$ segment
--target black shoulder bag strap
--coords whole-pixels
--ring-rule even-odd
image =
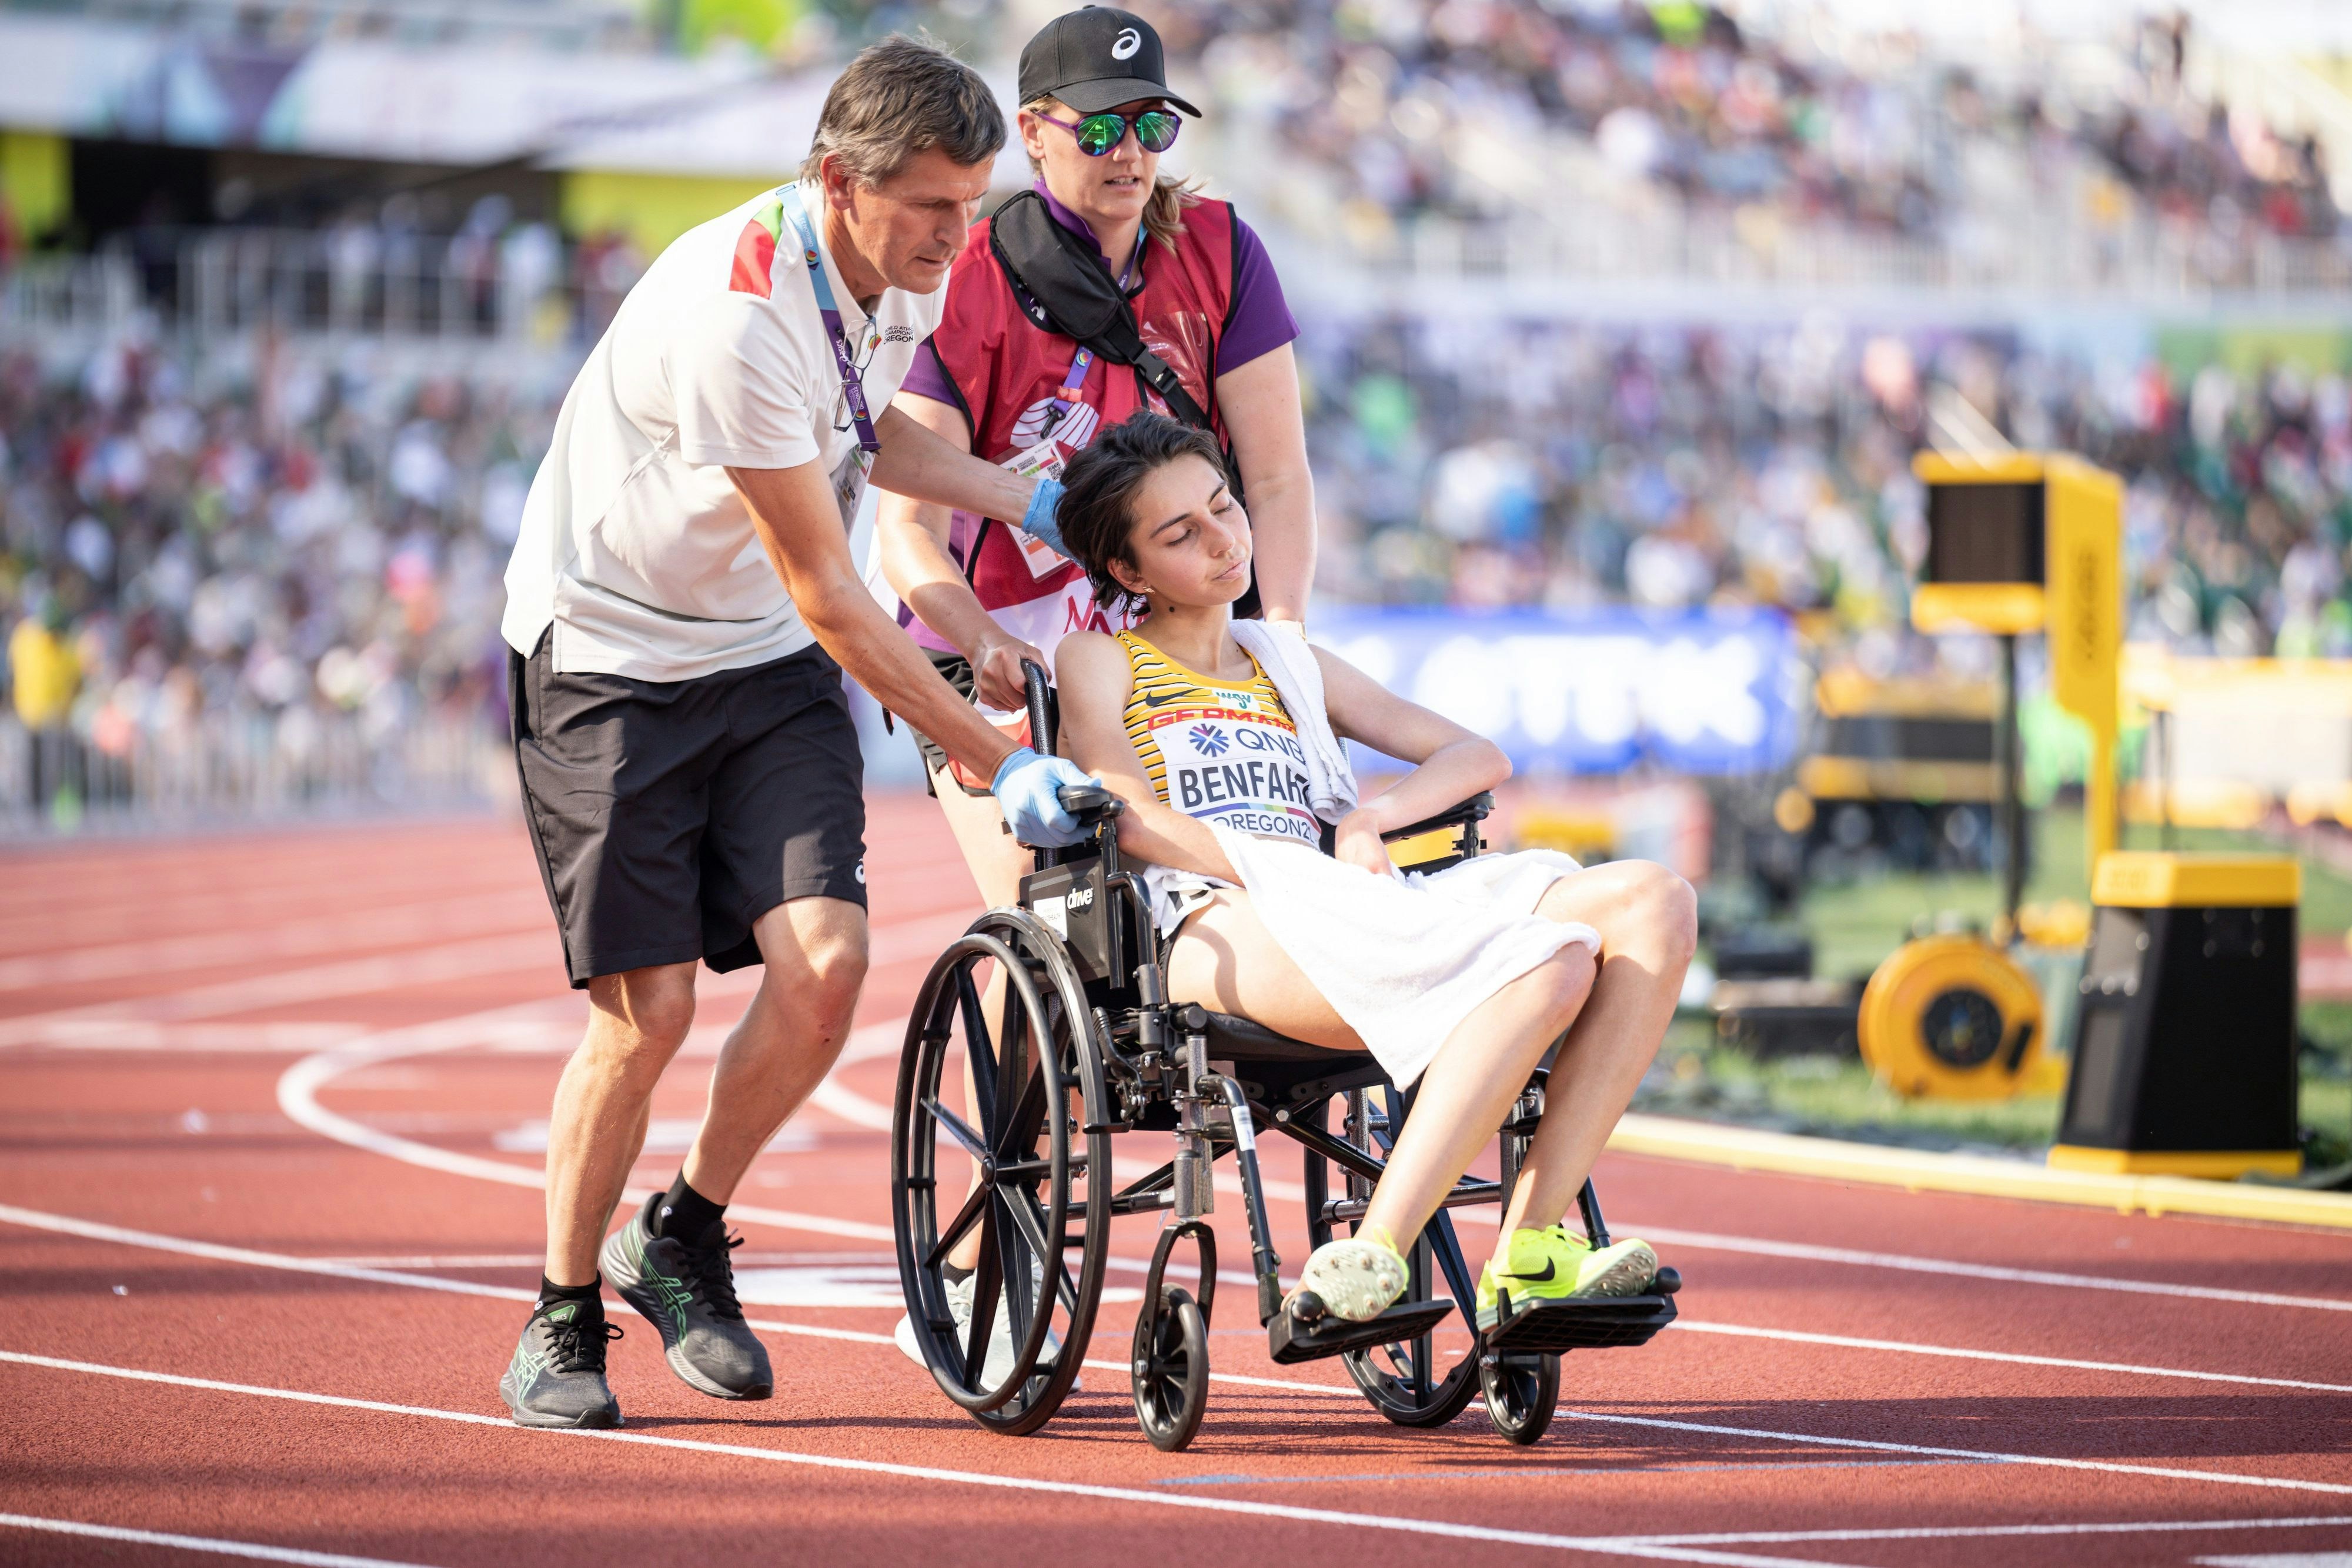
[[[1042,196],[1033,190],[1018,193],[1001,205],[991,222],[991,249],[1007,277],[1024,312],[1039,328],[1070,338],[1109,362],[1132,367],[1140,380],[1162,399],[1175,417],[1199,429],[1213,429],[1212,420],[1169,366],[1144,345],[1129,301],[1092,246],[1052,218]]]

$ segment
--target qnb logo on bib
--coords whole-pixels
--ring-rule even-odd
[[[1309,784],[1303,748],[1290,731],[1245,716],[1228,712],[1225,723],[1200,722],[1170,727],[1159,733],[1171,804],[1185,813],[1251,834],[1317,842],[1320,833],[1309,802]]]
[[[1125,61],[1138,53],[1141,43],[1139,33],[1137,29],[1131,27],[1124,29],[1118,35],[1111,50],[1112,57],[1115,60]]]

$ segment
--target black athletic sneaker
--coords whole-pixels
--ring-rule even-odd
[[[526,1325],[510,1364],[499,1384],[500,1396],[520,1426],[554,1428],[609,1428],[622,1425],[621,1412],[604,1377],[607,1341],[622,1337],[622,1331],[598,1313],[583,1322],[578,1302],[560,1301],[536,1310]]]
[[[770,1397],[774,1381],[767,1351],[744,1322],[731,1278],[730,1249],[740,1242],[728,1239],[723,1220],[714,1221],[695,1240],[652,1237],[649,1219],[661,1196],[656,1194],[604,1244],[600,1256],[602,1271],[622,1298],[653,1323],[662,1336],[667,1362],[681,1379],[700,1392],[725,1399],[759,1400]]]

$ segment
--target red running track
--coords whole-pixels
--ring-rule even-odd
[[[2352,1236],[1884,1190],[1610,1155],[1599,1179],[1615,1228],[1652,1238],[1687,1277],[1684,1322],[1645,1348],[1568,1357],[1560,1420],[1531,1450],[1504,1445],[1478,1407],[1435,1433],[1388,1427],[1328,1364],[1276,1369],[1238,1312],[1216,1333],[1209,1419],[1189,1452],[1160,1456],[1136,1432],[1120,1365],[1139,1277],[1115,1270],[1083,1391],[1039,1437],[996,1439],[957,1413],[894,1347],[884,1132],[897,1024],[925,967],[977,904],[929,801],[878,797],[871,836],[876,963],[848,1061],[758,1164],[738,1197],[743,1287],[781,1373],[775,1401],[744,1408],[705,1400],[668,1375],[649,1329],[614,1346],[612,1376],[629,1424],[611,1436],[530,1433],[509,1426],[494,1392],[536,1274],[545,1105],[580,1020],[520,831],[481,821],[12,852],[0,879],[0,1563],[187,1561],[196,1552],[318,1563],[845,1563],[1659,1562],[1897,1565],[2352,1560]],[[659,1094],[640,1185],[667,1180],[699,1110],[704,1067],[748,988],[707,975],[698,1032]],[[1285,1257],[1304,1256],[1302,1217],[1276,1202]],[[1232,1204],[1217,1216],[1227,1258],[1247,1257]],[[1145,1257],[1150,1226],[1133,1220],[1118,1251]],[[1297,1162],[1272,1141],[1273,1176],[1295,1183]],[[1153,1134],[1129,1134],[1123,1155],[1160,1157]]]

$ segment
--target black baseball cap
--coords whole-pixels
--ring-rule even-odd
[[[1088,5],[1056,17],[1029,41],[1019,58],[1018,99],[1024,105],[1042,97],[1053,97],[1081,115],[1102,112],[1139,99],[1157,98],[1198,119],[1202,111],[1168,89],[1161,40],[1150,24],[1133,13],[1107,6]]]

